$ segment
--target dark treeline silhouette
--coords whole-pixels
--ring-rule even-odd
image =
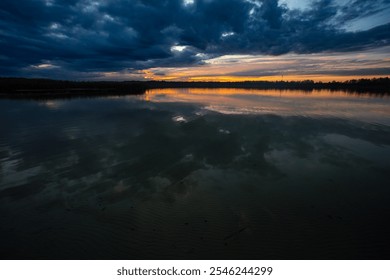
[[[162,88],[233,88],[256,89],[304,90],[309,91],[324,89],[329,90],[342,90],[347,92],[356,93],[390,94],[390,78],[385,78],[363,79],[352,80],[344,82],[315,82],[311,80],[299,81],[278,81],[274,82],[266,81],[223,82],[180,82],[158,81],[126,81],[122,82],[104,81],[87,81],[83,82],[77,81],[67,81],[43,79],[9,78],[0,78],[0,98],[57,98],[86,97],[112,95],[122,95],[143,94],[147,89]]]
[[[56,98],[79,97],[86,97],[112,95],[124,95],[143,94],[147,88],[147,85],[143,82],[132,81],[122,82],[100,81],[71,81],[61,80],[39,79],[15,78],[0,78],[0,97],[11,98]]]
[[[236,88],[259,89],[270,89],[305,90],[310,91],[323,89],[332,90],[341,90],[360,93],[367,92],[390,94],[390,78],[385,78],[363,79],[351,80],[344,82],[315,82],[311,80],[297,81],[254,81],[232,82],[176,82],[154,81],[147,82],[149,88]]]

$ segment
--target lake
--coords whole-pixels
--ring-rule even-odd
[[[0,100],[0,258],[5,259],[390,259],[390,98],[386,96],[325,91],[294,91],[223,89],[153,89],[143,95],[59,100]]]

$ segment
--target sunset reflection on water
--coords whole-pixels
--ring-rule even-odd
[[[211,89],[197,88],[171,89],[157,89],[147,90],[143,100],[157,103],[166,102],[194,103],[200,104],[202,109],[219,112],[225,114],[273,114],[287,116],[327,117],[348,118],[389,125],[390,121],[389,98],[386,96],[378,96],[366,94],[349,93],[342,91],[318,90],[311,91],[295,90],[269,90],[247,89],[221,88]]]
[[[239,259],[368,259],[389,258],[390,249],[388,220],[390,215],[389,194],[390,154],[390,98],[373,95],[361,95],[324,91],[293,91],[229,89],[160,89],[148,91],[145,95],[80,98],[65,100],[0,100],[0,223],[2,234],[0,242],[0,258],[7,259]]]

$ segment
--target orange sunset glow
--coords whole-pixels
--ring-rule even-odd
[[[333,76],[307,75],[285,76],[265,76],[261,77],[245,76],[241,77],[229,76],[206,76],[184,77],[178,73],[176,75],[168,76],[147,76],[149,79],[157,81],[168,81],[205,82],[235,82],[258,81],[300,81],[311,80],[317,82],[327,82],[336,81],[341,82],[356,79],[370,79],[374,78],[389,77],[386,75],[380,76],[376,75],[362,76]]]
[[[346,53],[324,53],[307,55],[297,54],[288,54],[279,56],[241,55],[228,55],[204,60],[204,63],[190,67],[157,67],[141,70],[139,74],[143,79],[150,80],[173,81],[189,81],[233,82],[252,81],[297,81],[312,80],[317,82],[344,81],[363,78],[368,79],[378,77],[385,77],[389,76],[386,69],[390,62],[390,47],[383,47],[372,50]],[[123,73],[118,75],[124,78],[128,75],[134,76],[134,74]],[[112,73],[113,78],[119,73]]]

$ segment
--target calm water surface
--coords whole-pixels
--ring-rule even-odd
[[[390,110],[390,98],[372,95],[356,95],[339,92],[268,91],[229,89],[158,89],[141,96],[42,101],[0,100],[0,255],[2,259],[267,259],[373,259],[390,258]]]

